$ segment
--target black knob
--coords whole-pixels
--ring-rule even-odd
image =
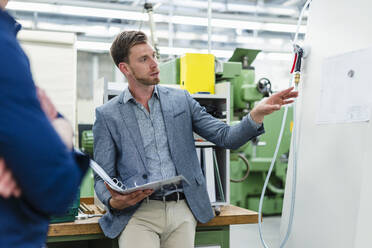
[[[142,175],[143,179],[147,179],[148,178],[147,174],[144,174]]]

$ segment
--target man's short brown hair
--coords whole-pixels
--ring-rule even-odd
[[[147,43],[147,37],[143,32],[139,31],[124,31],[119,34],[116,37],[110,48],[111,57],[113,58],[114,62],[118,67],[119,63],[124,62],[128,63],[129,61],[129,56],[130,48],[131,48],[136,45],[139,44]]]

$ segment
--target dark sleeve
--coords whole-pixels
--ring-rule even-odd
[[[0,61],[0,113],[0,157],[4,158],[7,166],[12,172],[22,191],[22,198],[34,209],[46,215],[63,213],[75,197],[77,189],[88,166],[87,160],[77,156],[65,146],[42,110],[36,95],[36,91],[27,59],[16,40],[8,40],[0,35],[0,48],[1,52]]]

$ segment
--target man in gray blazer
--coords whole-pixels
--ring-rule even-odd
[[[154,50],[149,44],[145,34],[137,31],[124,31],[117,36],[111,47],[111,55],[116,65],[128,80],[128,87],[118,96],[96,109],[96,120],[93,128],[94,136],[94,158],[104,169],[110,177],[115,177],[128,187],[168,178],[181,174],[191,183],[157,192],[150,190],[138,191],[125,195],[121,195],[105,185],[101,178],[95,175],[95,190],[100,200],[110,209],[100,220],[101,228],[109,238],[119,237],[119,247],[132,248],[172,247],[183,248],[194,248],[195,229],[197,221],[205,223],[214,217],[206,189],[205,181],[197,156],[193,136],[194,132],[221,147],[229,149],[236,149],[251,139],[263,133],[264,129],[262,124],[264,116],[280,109],[281,105],[293,102],[290,98],[297,97],[297,93],[291,88],[275,94],[260,103],[237,125],[230,126],[212,117],[191,97],[187,91],[159,86],[159,70]]]

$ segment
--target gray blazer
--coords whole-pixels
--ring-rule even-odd
[[[168,140],[171,157],[175,165],[177,174],[181,174],[189,181],[191,185],[184,185],[184,192],[188,205],[198,222],[206,223],[214,217],[206,189],[205,180],[197,156],[194,142],[193,131],[218,146],[230,149],[236,149],[252,138],[264,132],[263,126],[258,129],[252,123],[247,116],[238,124],[231,127],[208,114],[202,106],[189,95],[187,91],[157,86]],[[117,178],[127,185],[133,185],[135,181],[138,185],[147,183],[146,158],[140,132],[134,112],[130,103],[123,103],[123,93],[96,109],[96,120],[93,128],[94,136],[94,159],[107,172],[109,176]],[[140,204],[121,210],[109,210],[99,221],[101,227],[107,237],[114,238],[120,234]],[[107,206],[111,196],[100,177],[95,174],[95,190],[99,199]]]

